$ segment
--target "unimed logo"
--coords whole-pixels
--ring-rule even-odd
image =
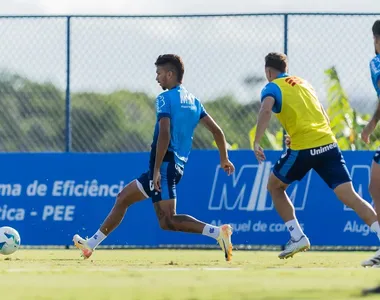
[[[272,166],[272,162],[265,162],[258,165],[243,165],[240,169],[235,171],[231,176],[227,176],[219,164],[216,168],[214,179],[208,206],[209,210],[225,210],[264,211],[274,209],[270,196],[267,190],[267,183],[271,172]],[[306,184],[293,183],[287,190],[289,196],[297,210],[303,210],[305,205],[310,184],[311,172],[308,172],[306,180]]]

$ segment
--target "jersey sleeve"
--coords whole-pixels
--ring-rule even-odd
[[[282,95],[281,90],[278,85],[272,82],[270,82],[264,87],[261,93],[261,102],[267,97],[273,97],[275,101],[275,103],[272,109],[273,112],[275,113],[279,113],[281,112],[282,104]]]
[[[380,76],[380,57],[376,57],[371,61],[370,66],[371,75],[373,82],[374,87],[377,92],[377,94],[380,98],[380,90],[379,86]]]
[[[157,119],[159,120],[164,117],[171,117],[171,111],[170,100],[168,96],[163,93],[164,94],[160,94],[156,99],[156,109]]]
[[[202,103],[200,103],[200,119],[201,119],[208,115],[208,114]]]

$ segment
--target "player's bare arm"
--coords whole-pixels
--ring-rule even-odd
[[[376,110],[373,116],[369,122],[364,128],[361,135],[362,140],[366,143],[369,143],[369,138],[371,134],[372,134],[376,127],[376,126],[380,119],[380,98],[378,104],[378,105]],[[379,85],[380,88],[380,79],[378,83]]]
[[[262,102],[258,118],[256,131],[254,143],[254,149],[255,155],[258,161],[260,162],[266,159],[265,158],[264,152],[260,145],[260,142],[267,128],[268,128],[272,113],[272,109],[275,103],[275,99],[273,97],[269,96],[262,101]]]
[[[161,191],[161,187],[160,183],[161,179],[160,168],[162,164],[165,155],[168,149],[170,141],[170,118],[166,117],[164,117],[160,119],[159,124],[159,132],[156,150],[156,156],[154,170],[153,180],[154,186],[157,191]]]
[[[227,144],[225,139],[225,135],[220,127],[213,119],[210,115],[207,115],[200,120],[200,123],[208,129],[212,134],[219,150],[220,156],[221,166],[228,175],[232,174],[234,171],[234,165],[229,161],[227,149]]]

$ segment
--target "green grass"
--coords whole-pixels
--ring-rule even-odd
[[[380,269],[363,269],[359,263],[373,253],[369,252],[314,252],[300,253],[292,259],[283,261],[277,258],[277,252],[261,252],[235,251],[233,262],[226,263],[220,250],[97,250],[90,260],[83,261],[76,250],[21,250],[8,257],[0,256],[0,289],[2,298],[15,300],[36,299],[87,299],[91,300],[110,299],[150,299],[174,300],[216,299],[220,300],[247,299],[363,299],[360,290],[380,284]],[[365,299],[376,299],[378,296],[369,296]]]

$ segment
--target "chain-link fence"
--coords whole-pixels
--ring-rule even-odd
[[[112,152],[143,151],[149,150],[155,120],[154,99],[161,91],[155,80],[155,61],[158,55],[165,53],[177,53],[183,58],[185,65],[184,85],[202,101],[208,111],[224,129],[228,142],[239,148],[250,148],[250,133],[255,124],[260,103],[260,92],[265,83],[264,56],[271,51],[288,52],[291,73],[303,77],[313,84],[326,108],[346,101],[345,112],[330,117],[341,118],[344,125],[335,133],[349,143],[342,148],[357,149],[363,145],[355,145],[361,124],[372,114],[376,105],[376,96],[369,76],[369,61],[374,55],[371,27],[379,15],[275,14],[269,15],[111,17],[0,17],[0,32],[2,39],[0,46],[0,110],[1,119],[0,151],[19,151],[24,152],[47,151]],[[282,148],[281,127],[273,121],[268,132],[266,148]],[[194,138],[194,148],[214,148],[212,136],[199,127]],[[380,137],[380,131],[374,135]]]

